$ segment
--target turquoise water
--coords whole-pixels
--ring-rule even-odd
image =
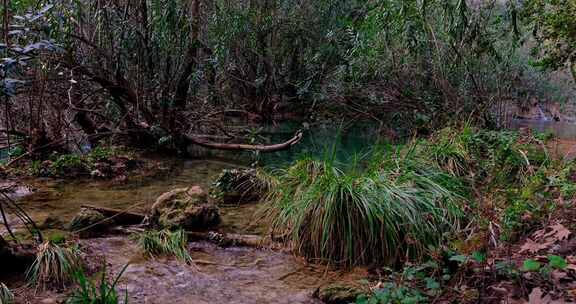
[[[364,154],[375,144],[386,142],[385,134],[376,123],[357,123],[349,125],[341,125],[332,123],[318,124],[304,128],[301,123],[293,122],[264,128],[257,134],[257,142],[263,144],[274,144],[283,142],[293,137],[297,130],[304,130],[304,137],[300,142],[286,150],[270,153],[261,153],[233,151],[217,151],[194,146],[190,148],[191,155],[196,158],[222,158],[235,161],[244,165],[250,165],[256,162],[261,166],[274,167],[282,167],[302,157],[323,158],[327,153],[335,156],[335,160],[344,163],[351,162],[354,157]]]
[[[373,144],[381,143],[384,139],[384,133],[377,124],[368,122],[359,122],[352,124],[320,123],[309,126],[305,126],[298,122],[289,122],[274,126],[267,126],[254,133],[255,142],[263,144],[274,144],[283,142],[293,137],[297,130],[304,130],[304,137],[300,142],[287,150],[271,153],[261,153],[233,151],[221,151],[206,149],[196,146],[190,147],[190,154],[195,158],[220,158],[235,161],[242,165],[250,165],[257,161],[259,165],[275,167],[284,166],[304,156],[316,157],[321,158],[328,152],[331,156],[333,150],[336,160],[344,163],[348,162],[354,157],[367,152]],[[6,159],[8,155],[8,149],[0,149],[0,160]]]

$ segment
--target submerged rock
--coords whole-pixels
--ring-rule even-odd
[[[211,198],[216,200],[217,203],[232,204],[236,204],[246,202],[258,201],[267,189],[266,184],[258,175],[256,169],[224,169],[213,184],[210,193]]]
[[[49,215],[40,225],[39,228],[44,229],[62,229],[66,226],[65,225],[58,217],[53,215]]]
[[[35,190],[31,186],[19,183],[20,182],[2,181],[4,182],[0,182],[0,191],[10,198],[16,200],[14,199],[19,199],[27,196],[33,193],[34,191]]]
[[[208,202],[208,195],[198,186],[194,186],[189,188],[179,188],[163,194],[158,198],[152,207],[151,214],[151,222],[164,228],[182,228],[188,230],[204,230],[215,226],[220,223],[220,215],[218,207],[213,204]]]
[[[90,209],[86,208],[82,208],[78,214],[72,219],[68,227],[70,231],[81,231],[85,233],[89,233],[104,232],[107,228],[107,223],[105,223],[106,217],[101,213],[95,210]]]
[[[367,292],[356,286],[338,283],[334,284],[328,285],[318,288],[313,295],[327,304],[343,304],[354,303],[359,296]]]

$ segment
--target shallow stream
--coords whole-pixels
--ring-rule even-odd
[[[127,236],[110,236],[101,238],[80,240],[81,247],[94,259],[103,257],[109,270],[118,271],[127,263],[131,263],[121,281],[119,288],[128,291],[131,303],[168,303],[172,304],[199,303],[321,303],[311,295],[320,286],[336,281],[356,281],[367,275],[357,272],[334,272],[323,266],[308,265],[288,252],[263,248],[233,247],[223,248],[207,242],[190,242],[190,251],[197,266],[189,266],[168,258],[154,260],[143,257],[134,241]],[[29,182],[35,192],[20,199],[19,203],[37,223],[49,222],[53,225],[64,227],[84,204],[123,210],[128,208],[132,211],[145,212],[160,194],[178,188],[199,185],[206,190],[222,169],[234,167],[231,163],[207,160],[188,161],[166,162],[173,169],[164,177],[150,178],[119,185],[111,182],[93,181],[33,180]],[[255,215],[259,207],[257,203],[221,207],[223,222],[219,229],[225,232],[245,234],[264,234],[265,230]],[[63,294],[38,294],[29,303],[44,303],[48,300],[64,298]],[[47,235],[59,230],[46,230]],[[12,287],[18,287],[19,283],[12,283]]]

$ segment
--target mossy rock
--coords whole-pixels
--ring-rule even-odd
[[[208,195],[198,186],[194,186],[189,188],[179,188],[163,194],[158,198],[152,207],[150,219],[152,223],[164,228],[172,229],[179,228],[187,230],[205,230],[218,225],[221,221],[218,207],[208,201]]]
[[[78,231],[82,231],[82,234],[87,234],[100,233],[106,231],[109,224],[105,216],[101,213],[95,210],[84,208],[83,207],[77,215],[72,219],[68,226],[69,230],[74,232]]]
[[[323,286],[319,288],[315,291],[314,296],[322,301],[327,304],[342,304],[355,303],[356,299],[367,292],[361,288],[357,286],[339,283]]]
[[[210,196],[216,203],[231,204],[245,203],[259,200],[266,189],[265,183],[259,178],[255,169],[224,169],[213,184],[210,190]]]
[[[64,229],[66,224],[62,222],[57,216],[49,215],[40,225],[41,230],[42,229]]]

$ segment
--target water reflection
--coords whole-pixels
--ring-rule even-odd
[[[572,140],[576,139],[576,123],[570,122],[559,122],[547,120],[531,120],[524,119],[520,120],[515,120],[511,121],[510,129],[530,128],[535,131],[542,132],[550,132],[554,134],[557,138],[565,140]]]

